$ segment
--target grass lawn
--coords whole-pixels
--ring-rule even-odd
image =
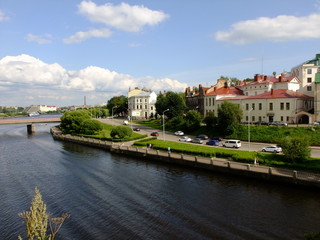
[[[310,172],[320,173],[320,159],[311,158],[303,163],[288,163],[283,161],[283,155],[279,154],[274,154],[258,152],[250,152],[246,151],[229,149],[200,145],[184,143],[169,141],[158,140],[157,138],[147,138],[135,142],[134,145],[143,147],[149,145],[147,144],[152,144],[152,148],[160,150],[167,150],[169,146],[172,153],[173,152],[187,154],[207,157],[211,157],[224,158],[234,161],[252,164],[254,160],[255,156],[257,156],[259,163],[268,166],[273,167],[277,167],[295,170],[309,171]]]

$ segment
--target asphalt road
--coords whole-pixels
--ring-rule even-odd
[[[140,133],[149,135],[153,132],[157,131],[159,134],[158,139],[172,141],[179,141],[180,137],[175,135],[171,132],[165,131],[165,135],[162,131],[145,126],[135,124],[131,124],[131,122],[129,122],[129,126],[133,128],[137,126],[140,130]],[[261,151],[262,148],[266,146],[273,145],[275,144],[270,143],[264,143],[250,142],[250,144],[246,141],[241,141],[242,147],[236,150],[242,151],[240,150],[249,151]],[[98,119],[99,121],[107,123],[113,125],[123,125],[124,120],[122,119],[114,119],[110,118],[108,119]],[[318,158],[320,158],[320,147],[311,147],[311,157]],[[206,140],[205,139],[203,145],[208,146],[206,147],[221,148],[219,147],[223,148],[225,147],[219,146],[211,146],[205,145]],[[192,138],[196,136],[188,135],[191,139]],[[197,144],[195,143],[185,143],[188,144]]]

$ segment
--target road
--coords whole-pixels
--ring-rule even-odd
[[[130,122],[129,126],[133,127],[131,128],[137,127],[140,129],[140,133],[150,135],[152,131],[153,132],[155,131],[159,132],[159,134],[158,139],[163,140],[174,141],[178,141],[179,137],[170,132],[166,131],[164,135],[163,133],[164,132],[157,129],[154,129],[149,127],[136,124],[131,124]],[[245,141],[241,141],[242,145],[241,148],[237,149],[240,151],[242,150],[249,151],[261,151],[262,147],[264,147],[270,145],[275,145],[271,143],[264,143],[250,142],[250,145],[249,143]],[[107,123],[113,125],[123,125],[123,119],[115,119],[109,118],[111,119],[98,119],[99,121]],[[311,157],[316,158],[320,158],[320,147],[311,147]],[[202,144],[208,147],[219,148],[224,148],[221,146],[208,146],[204,144]],[[196,136],[188,135],[191,139],[192,138]],[[194,143],[185,143],[188,144],[196,144]]]

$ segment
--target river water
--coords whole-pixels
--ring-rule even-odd
[[[0,239],[16,239],[19,234],[25,238],[25,229],[22,219],[18,217],[18,213],[29,208],[34,194],[34,188],[38,187],[49,212],[54,216],[58,216],[65,212],[71,214],[71,218],[66,221],[59,232],[58,239],[75,239],[79,240],[102,239],[246,239],[303,239],[304,233],[320,232],[320,193],[313,191],[245,179],[173,166],[143,161],[125,156],[112,154],[106,151],[53,140],[49,132],[50,124],[37,124],[35,134],[28,137],[25,124],[0,125]]]

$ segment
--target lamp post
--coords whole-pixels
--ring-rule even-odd
[[[250,153],[250,125],[251,119],[250,118],[250,114],[253,109],[252,107],[248,112],[248,119],[249,117],[248,122],[248,150]]]
[[[165,140],[165,122],[164,113],[168,111],[169,111],[169,109],[165,109],[167,110],[163,111],[163,115],[162,113],[163,119],[163,140]]]

